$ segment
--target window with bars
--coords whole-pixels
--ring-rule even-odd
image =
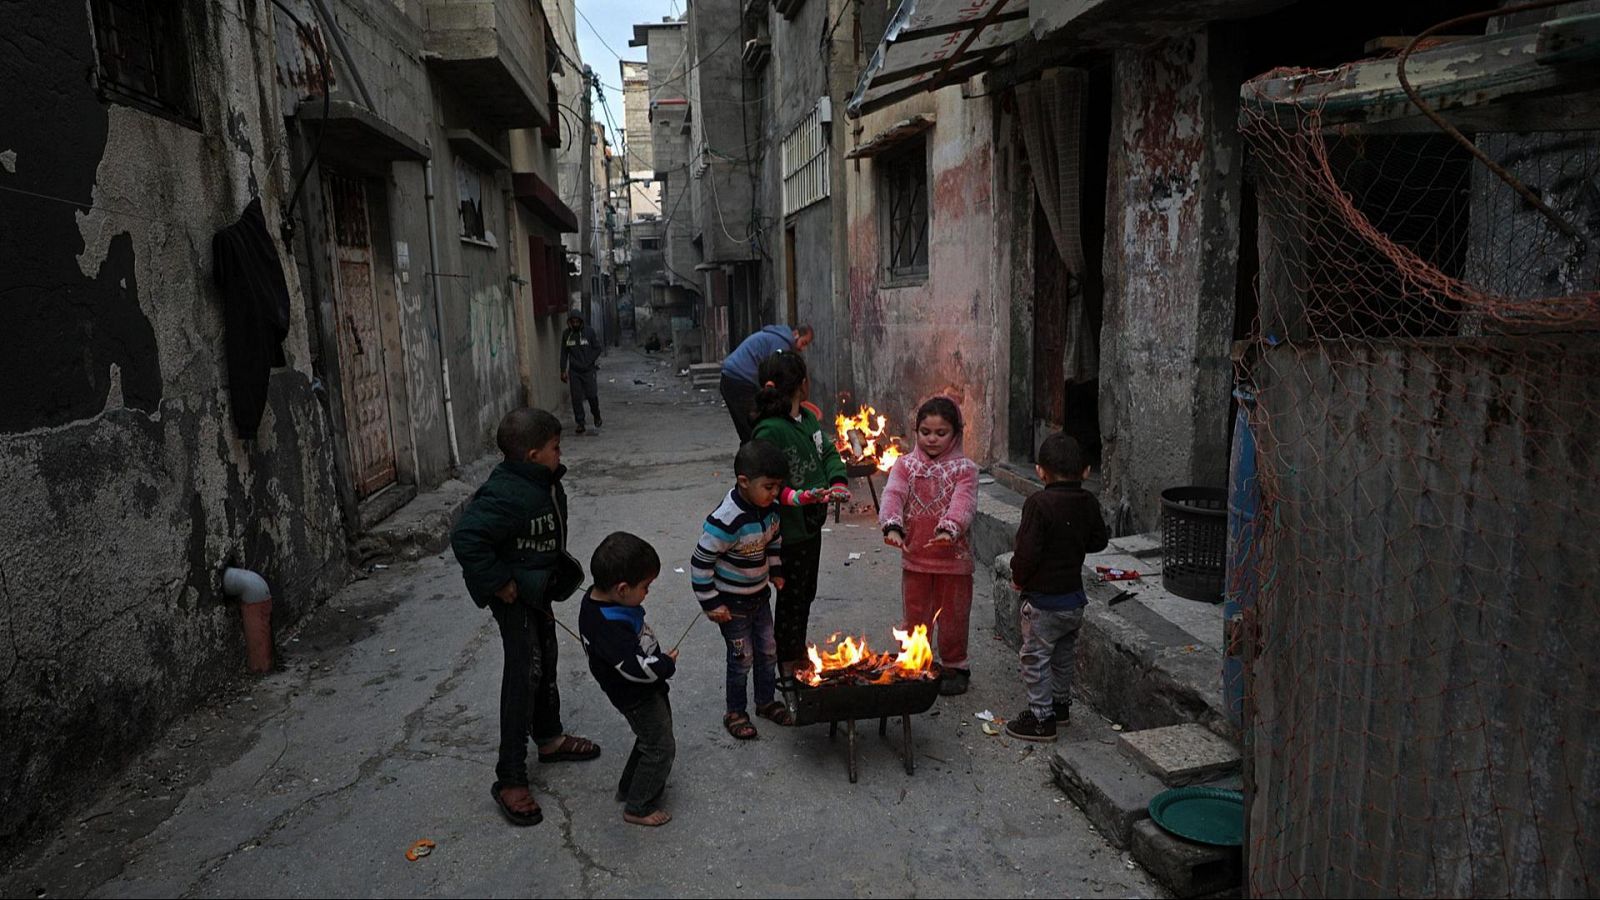
[[[928,274],[929,224],[926,147],[920,138],[893,155],[879,157],[876,166],[879,171],[878,188],[882,221],[882,243],[886,279],[891,282],[924,280]]]
[[[99,86],[106,98],[170,116],[194,125],[198,116],[184,11],[186,0],[90,0]]]
[[[829,196],[828,140],[823,123],[822,109],[820,103],[782,140],[781,149],[784,211],[786,215],[795,212]]]

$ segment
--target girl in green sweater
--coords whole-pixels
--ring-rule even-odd
[[[797,352],[778,351],[759,363],[754,438],[771,442],[783,451],[789,463],[790,476],[788,485],[793,491],[826,492],[829,499],[850,500],[844,464],[809,403],[809,380],[806,365]],[[806,661],[806,630],[811,605],[817,594],[822,528],[827,516],[827,502],[799,506],[783,505],[780,509],[784,582],[778,591],[773,623],[780,671],[787,674]]]

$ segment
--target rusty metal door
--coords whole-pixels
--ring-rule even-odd
[[[332,221],[335,304],[345,425],[350,447],[356,494],[361,499],[396,481],[396,459],[374,281],[370,232],[365,185],[361,179],[331,174],[324,180]]]

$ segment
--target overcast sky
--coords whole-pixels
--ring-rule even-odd
[[[624,126],[619,59],[645,62],[645,47],[628,47],[634,22],[660,21],[664,16],[676,16],[684,11],[683,0],[575,0],[579,15],[570,23],[553,22],[554,27],[575,29],[581,60],[597,74],[603,85],[612,121],[608,124],[604,110],[597,105],[593,112],[595,120],[620,129]],[[620,146],[620,134],[611,137],[614,146]]]

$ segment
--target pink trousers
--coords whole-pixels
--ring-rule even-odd
[[[928,624],[930,635],[937,631],[937,654],[941,667],[968,670],[968,633],[974,581],[972,574],[938,574],[902,571],[903,606],[907,629],[919,624]]]

